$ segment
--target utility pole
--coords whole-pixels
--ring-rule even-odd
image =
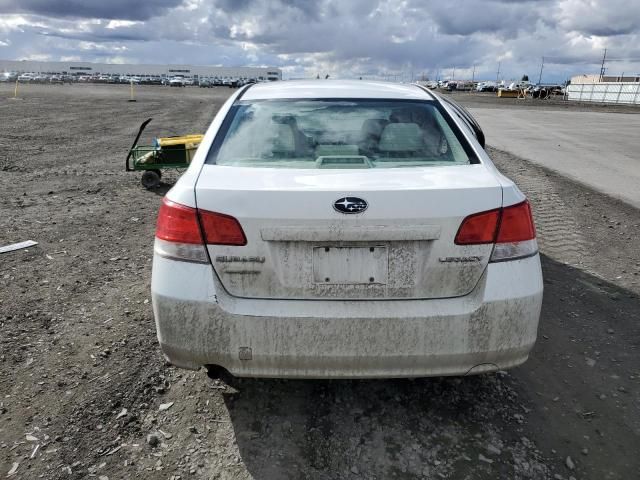
[[[540,69],[539,77],[538,81],[538,85],[542,84],[541,83],[542,75],[544,64],[544,55],[542,58],[542,61]]]
[[[453,67],[452,72],[452,80],[455,80],[455,67]]]
[[[601,66],[600,73],[599,81],[602,82],[605,71],[606,70],[605,65],[607,49],[605,47],[604,52]]]
[[[498,67],[496,77],[496,84],[500,83],[499,82],[499,79],[501,63],[500,61],[498,64]]]
[[[474,63],[473,67],[471,84],[470,93],[472,93],[475,89],[474,85],[475,81],[475,69],[476,67]]]

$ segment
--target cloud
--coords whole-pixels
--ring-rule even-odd
[[[115,19],[144,20],[166,13],[170,9],[179,5],[183,0],[147,0],[141,1],[119,0],[61,0],[57,1],[43,0],[0,0],[0,13],[26,13],[51,17],[92,18]]]
[[[540,18],[540,12],[548,7],[550,2],[546,1],[533,2],[529,1],[514,2],[500,1],[489,1],[481,3],[470,0],[459,0],[455,2],[444,3],[440,5],[431,2],[417,1],[413,4],[417,6],[422,4],[423,8],[427,8],[430,15],[441,33],[447,35],[472,35],[478,33],[506,34],[512,37],[524,32],[535,30],[537,23]]]
[[[289,77],[313,77],[329,73],[333,77],[371,77],[409,80],[421,75],[444,76],[469,77],[475,72],[475,78],[495,78],[499,61],[501,74],[507,79],[520,77],[525,73],[536,79],[543,55],[545,59],[545,75],[548,81],[563,80],[573,73],[598,72],[603,49],[609,48],[610,71],[640,71],[640,3],[619,0],[459,0],[455,2],[420,0],[157,0],[133,3],[128,0],[95,1],[0,0],[0,58],[25,58],[42,55],[55,59],[70,58],[99,61],[106,59],[138,63],[178,63],[280,66]]]
[[[607,36],[627,35],[640,32],[640,2],[623,0],[561,0],[558,5],[558,19],[561,27],[566,30],[580,33],[584,35]]]

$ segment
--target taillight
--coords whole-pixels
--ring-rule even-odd
[[[534,255],[538,250],[535,227],[529,202],[525,201],[515,205],[503,208],[498,233],[496,239],[496,244],[492,253],[491,260],[493,262],[518,259]]]
[[[535,228],[529,202],[525,200],[524,202],[511,206],[479,213],[468,216],[462,223],[455,238],[455,243],[459,245],[471,245],[495,243],[494,249],[491,258],[492,262],[516,259],[532,255],[538,252]]]
[[[498,243],[504,243],[525,241],[535,239],[536,233],[529,202],[524,200],[524,202],[511,206],[503,208],[500,225],[496,241]]]
[[[183,205],[164,198],[159,211],[156,229],[156,236],[154,248],[155,252],[162,256],[178,260],[207,263],[208,259],[205,244],[239,245],[246,245],[246,240],[243,230],[236,219],[227,215],[201,210]]]
[[[156,237],[169,242],[193,244],[203,244],[202,238],[198,221],[197,212],[195,208],[184,206],[164,198],[159,211],[156,228]]]
[[[242,229],[238,221],[233,217],[218,213],[201,210],[198,210],[200,220],[207,245],[208,244],[231,245],[242,246],[247,244],[246,238]]]
[[[497,228],[500,217],[500,209],[496,209],[471,215],[465,218],[461,225],[455,238],[455,244],[460,245],[486,244],[495,242]]]

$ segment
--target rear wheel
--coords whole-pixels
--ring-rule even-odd
[[[157,188],[160,184],[161,174],[160,170],[147,170],[143,172],[141,179],[141,184],[147,189],[152,189]]]

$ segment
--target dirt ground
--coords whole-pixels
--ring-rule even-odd
[[[149,291],[154,223],[160,199],[178,175],[168,175],[158,192],[141,188],[138,173],[124,173],[124,158],[139,124],[150,116],[149,136],[204,131],[230,89],[140,87],[135,102],[128,102],[127,86],[24,86],[18,100],[10,100],[12,86],[0,85],[0,245],[31,239],[40,242],[36,247],[0,255],[0,477],[15,472],[10,478],[79,479],[353,479],[640,479],[640,214],[638,210],[505,153],[489,150],[501,170],[519,184],[534,206],[542,254],[546,288],[538,342],[527,364],[507,372],[476,377],[375,381],[317,381],[243,380],[226,383],[166,365],[156,343]],[[505,108],[519,108],[519,103],[509,102]],[[496,100],[480,97],[487,105]]]

